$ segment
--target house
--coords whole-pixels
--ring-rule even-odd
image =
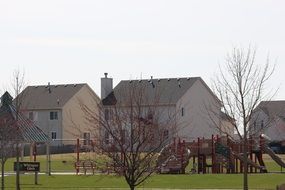
[[[76,138],[85,139],[84,143],[89,143],[91,138],[93,138],[91,134],[93,129],[85,122],[84,112],[81,108],[81,104],[87,105],[92,110],[96,111],[96,106],[100,99],[88,85],[83,83],[83,84],[46,85],[44,86],[29,86],[23,90],[19,96],[19,100],[21,104],[21,111],[47,134],[52,140],[51,146],[70,145],[76,145]]]
[[[210,138],[214,134],[221,134],[221,131],[217,130],[225,119],[221,113],[221,104],[219,100],[203,80],[199,77],[177,78],[173,78],[155,79],[153,78],[145,80],[122,80],[113,90],[113,83],[112,78],[109,78],[106,72],[105,77],[101,78],[101,96],[102,102],[106,109],[106,111],[115,104],[127,105],[130,98],[128,94],[125,94],[134,86],[139,86],[143,91],[144,106],[152,107],[156,106],[165,117],[166,120],[168,115],[175,115],[175,120],[174,122],[177,127],[175,134],[169,131],[164,132],[172,136],[170,137],[178,137],[183,140],[190,141],[197,140],[198,137]],[[229,133],[233,133],[233,128],[226,127]],[[140,91],[136,89],[135,91]]]
[[[264,134],[265,135],[272,141],[285,141],[285,101],[262,101],[256,108],[254,111],[253,116],[251,120],[250,125],[252,129],[250,130],[251,134],[256,135]]]
[[[0,112],[0,123],[3,124],[7,123],[10,126],[15,128],[14,131],[14,135],[16,135],[20,143],[33,143],[35,142],[40,143],[44,143],[49,141],[49,139],[47,135],[37,126],[21,113],[17,113],[17,111],[15,105],[13,105],[12,101],[13,99],[11,95],[7,92],[6,92],[2,95],[1,99]]]
[[[13,103],[13,99],[11,95],[7,92],[6,92],[1,96],[0,113],[0,122],[1,134],[0,136],[5,139],[10,139],[13,145],[14,144],[19,143],[21,146],[21,155],[23,158],[24,152],[22,147],[26,144],[30,145],[30,149],[32,150],[33,146],[35,143],[40,144],[48,143],[50,140],[48,136],[37,126],[36,127],[35,123],[30,121],[25,115],[18,111],[16,107]],[[6,145],[10,142],[4,142]],[[4,127],[6,126],[7,128]]]

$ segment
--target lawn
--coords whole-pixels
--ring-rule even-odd
[[[54,172],[75,172],[74,165],[74,164],[76,160],[76,154],[74,153],[70,153],[68,154],[55,154],[51,155],[51,171]],[[80,159],[84,160],[89,159],[96,160],[97,163],[99,167],[100,167],[106,163],[107,158],[101,155],[100,155],[93,153],[80,153]],[[40,162],[41,170],[41,172],[46,172],[46,156],[44,155],[40,155],[42,156],[37,156],[37,161]],[[5,165],[5,171],[12,171],[13,169],[13,162],[16,160],[13,158],[9,159]],[[24,157],[23,161],[30,161],[30,157]]]
[[[195,188],[199,189],[206,188],[219,188],[223,189],[230,188],[235,188],[240,189],[242,186],[242,174],[204,174],[190,175],[187,170],[188,174],[182,175],[154,175],[141,186],[141,188],[169,188],[191,189]],[[21,179],[22,189],[85,189],[112,188],[116,187],[121,188],[127,188],[127,185],[122,177],[120,177],[109,175],[82,176],[66,176],[55,175],[51,176],[43,175],[39,175],[39,185],[33,185],[34,179],[33,175],[21,175]],[[278,184],[285,183],[285,173],[270,173],[266,174],[249,174],[249,184],[250,189],[275,189]],[[75,153],[70,154],[64,154],[52,155],[52,162],[51,164],[53,172],[58,171],[74,171]],[[278,171],[280,172],[280,168],[268,155],[264,155],[264,161],[269,172]],[[95,159],[99,164],[104,165],[106,158],[101,156],[88,153],[82,153],[80,156],[81,159]],[[5,177],[7,189],[14,189],[15,180],[14,176]],[[38,156],[37,160],[41,162],[41,173],[46,171],[46,156]],[[14,159],[9,159],[6,165],[6,171],[12,171]],[[29,157],[25,157],[24,160],[29,162]],[[285,159],[285,155],[280,155],[284,161]],[[188,169],[192,167],[190,162]]]
[[[150,178],[144,184],[139,187],[142,188],[153,188],[184,189],[201,189],[205,188],[210,189],[225,189],[229,188],[240,189],[242,188],[242,174],[206,174],[204,175],[155,175]],[[21,184],[22,189],[26,190],[31,189],[88,189],[111,188],[127,188],[127,185],[122,177],[107,175],[83,176],[63,176],[59,175],[55,176],[39,175],[39,185],[33,185],[34,179],[33,175],[21,175]],[[250,174],[249,177],[249,189],[275,189],[277,184],[285,183],[285,174]],[[5,177],[7,189],[14,189],[15,176]]]
[[[71,153],[69,154],[55,154],[51,156],[51,161],[52,159],[51,165],[51,169],[53,172],[57,172],[66,171],[73,172],[75,171],[74,167],[74,163],[76,160],[76,155],[75,153]],[[273,161],[267,154],[263,154],[263,158],[266,166],[269,172],[280,172],[281,170],[280,166]],[[102,157],[101,155],[90,153],[81,153],[80,155],[80,159],[91,159],[96,160],[97,164],[98,163],[99,167],[104,165],[106,158]],[[41,156],[37,156],[37,161],[40,161],[41,165],[41,172],[45,172],[46,170],[46,157],[47,156],[43,155]],[[16,159],[9,159],[6,164],[5,166],[5,170],[8,171],[12,171],[13,169],[13,163]],[[189,172],[192,167],[192,159],[191,159],[187,168],[187,172],[188,170]],[[30,161],[30,157],[24,157],[24,161]],[[279,155],[284,161],[285,161],[285,155]],[[285,172],[285,170],[283,167],[283,172]]]

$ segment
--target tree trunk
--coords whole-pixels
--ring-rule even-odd
[[[4,181],[4,163],[2,160],[1,167],[1,189],[4,190],[5,186]]]
[[[19,145],[17,142],[16,147],[16,190],[20,190],[20,178],[19,163]]]
[[[247,148],[248,150],[247,143],[248,145],[247,141],[247,137],[246,134],[247,136],[246,132],[244,137],[243,144],[243,158],[244,162],[243,165],[244,163],[243,179],[243,188],[244,190],[248,190],[248,171],[247,152],[248,151]]]

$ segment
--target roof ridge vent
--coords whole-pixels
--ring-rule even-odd
[[[179,80],[178,83],[179,88],[181,88],[181,82]]]

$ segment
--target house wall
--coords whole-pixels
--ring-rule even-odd
[[[28,110],[24,112],[24,114],[28,119],[29,117],[29,112],[33,112],[34,119],[33,120],[38,127],[41,128],[51,139],[51,132],[56,132],[57,139],[61,139],[62,137],[62,132],[61,128],[62,124],[62,111],[59,109],[55,109],[53,110]],[[58,114],[58,119],[56,120],[50,120],[50,112],[57,112]],[[61,143],[59,142],[52,142],[52,145],[58,145]]]
[[[197,140],[197,137],[211,138],[212,134],[218,134],[217,129],[215,126],[220,124],[219,115],[221,109],[219,103],[199,79],[193,85],[184,95],[179,101],[176,106],[176,108],[178,111],[177,120],[179,127],[178,135],[187,141]],[[184,114],[182,117],[182,107],[184,110]]]
[[[221,135],[225,134],[225,133],[229,135],[229,136],[234,138],[235,134],[234,136],[234,127],[232,123],[226,120],[221,120],[221,130],[223,131]]]
[[[267,128],[271,125],[269,119],[268,115],[262,110],[257,110],[253,115],[250,123],[250,127],[254,129],[252,129],[250,130],[250,134],[255,136],[259,136],[261,134],[265,134],[266,132],[266,128]],[[262,121],[263,123],[263,128],[262,125]]]
[[[285,139],[285,124],[284,120],[280,119],[278,119],[275,121],[270,122],[270,126],[265,130],[265,134],[269,137],[270,137],[271,141],[284,141]]]
[[[258,136],[261,134],[264,134],[269,137],[271,141],[281,141],[285,140],[285,124],[284,120],[279,117],[275,116],[274,118],[269,118],[269,117],[266,113],[261,110],[259,110],[254,113],[253,118],[251,124],[251,126],[254,126],[254,120],[255,122],[254,134],[255,132],[257,137]],[[263,122],[263,129],[261,126],[262,120]]]
[[[81,104],[88,107],[89,109],[93,110],[94,114],[98,114],[98,111],[97,104],[100,100],[98,96],[92,91],[88,85],[85,85],[64,105],[62,115],[63,113],[63,122],[62,126],[63,136],[62,134],[63,139],[74,139],[70,141],[65,141],[64,144],[75,144],[77,138],[83,139],[83,133],[88,131],[91,135],[91,139],[94,139],[96,134],[97,134],[96,128],[96,124],[88,122],[86,118],[87,117],[80,105]]]

